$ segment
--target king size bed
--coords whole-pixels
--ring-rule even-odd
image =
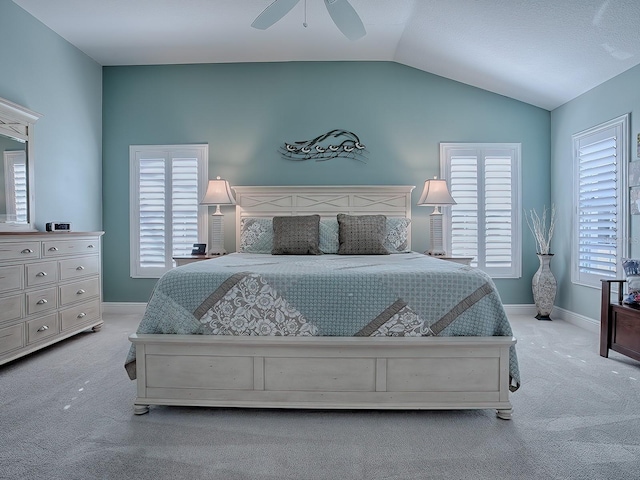
[[[137,331],[129,337],[132,345],[124,367],[137,384],[134,413],[145,414],[151,405],[287,408],[399,409],[496,409],[499,418],[511,419],[510,391],[515,391],[520,383],[514,338],[498,293],[491,279],[478,269],[411,252],[411,186],[308,186],[304,187],[236,187],[236,253],[175,268],[159,279]]]

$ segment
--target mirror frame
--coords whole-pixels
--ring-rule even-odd
[[[10,101],[0,97],[0,134],[27,142],[26,143],[27,171],[28,191],[28,223],[6,223],[0,222],[0,232],[12,232],[35,231],[35,199],[34,190],[35,182],[34,178],[33,133],[34,125],[42,115]]]

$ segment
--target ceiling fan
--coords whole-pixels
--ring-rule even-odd
[[[363,37],[367,33],[359,16],[355,10],[347,0],[323,0],[332,19],[340,31],[350,40],[354,41]],[[251,26],[257,29],[265,30],[285,16],[300,0],[275,0],[272,4],[267,7],[254,21]],[[305,21],[304,26],[307,26]]]

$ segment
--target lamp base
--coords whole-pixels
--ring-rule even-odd
[[[430,216],[430,244],[431,248],[425,253],[432,256],[445,256],[446,254],[444,248],[442,218],[443,216],[438,206],[436,206],[433,213]]]
[[[216,256],[225,255],[227,252],[224,246],[224,222],[223,215],[217,210],[211,217],[211,226],[210,247],[208,251],[208,256]]]

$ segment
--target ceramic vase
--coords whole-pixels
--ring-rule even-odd
[[[532,281],[532,288],[534,301],[537,311],[536,319],[540,320],[551,320],[550,315],[553,308],[557,287],[556,279],[550,269],[550,261],[554,254],[537,254],[540,262],[540,266],[534,275]]]

